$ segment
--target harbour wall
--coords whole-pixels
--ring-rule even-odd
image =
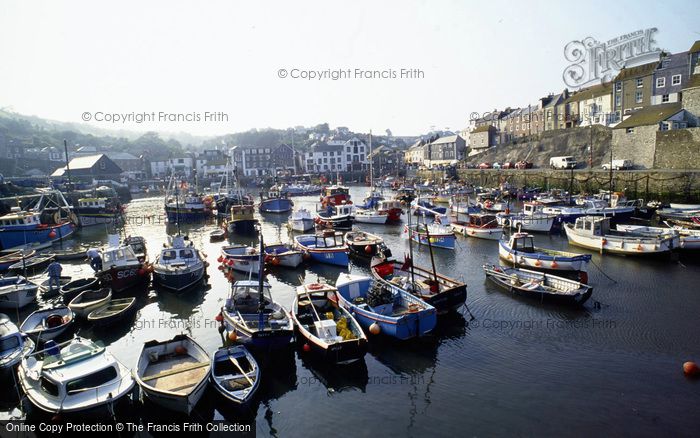
[[[596,169],[566,170],[536,169],[458,169],[457,173],[459,180],[478,186],[489,187],[496,187],[505,182],[516,187],[540,187],[544,189],[558,188],[567,190],[571,187],[574,193],[596,193],[600,190],[610,190],[610,172]],[[628,198],[642,198],[648,201],[657,200],[668,202],[700,202],[700,170],[633,170],[629,171],[616,171],[612,173],[613,189],[625,193]],[[437,183],[444,181],[445,172],[424,170],[417,173],[421,181],[431,180]]]

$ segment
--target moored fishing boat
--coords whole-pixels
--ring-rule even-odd
[[[226,228],[229,234],[252,234],[256,232],[256,226],[258,222],[254,217],[254,205],[252,204],[231,204],[229,212],[230,210],[229,216],[226,222]]]
[[[337,229],[351,229],[353,221],[353,206],[350,204],[344,204],[340,205],[328,204],[323,210],[316,213],[315,222],[319,227]]]
[[[360,325],[346,308],[338,305],[337,300],[337,288],[327,284],[314,283],[298,286],[292,310],[292,317],[300,334],[303,338],[306,346],[304,350],[317,355],[328,361],[338,364],[348,364],[362,359],[367,351],[367,339]]]
[[[631,232],[648,236],[671,235],[678,234],[680,237],[680,249],[689,250],[696,250],[700,249],[700,230],[687,228],[676,226],[668,228],[637,225],[626,225],[618,224],[616,227],[617,230],[625,232]]]
[[[27,316],[20,326],[21,331],[31,337],[35,341],[40,340],[44,341],[56,338],[71,328],[74,321],[74,316],[72,311],[66,306],[55,307],[36,311]]]
[[[72,235],[74,230],[74,225],[70,220],[60,219],[54,223],[42,223],[42,213],[35,211],[22,211],[17,207],[13,207],[9,213],[0,217],[0,247],[5,250],[14,248],[21,249],[37,249],[49,247],[53,243],[64,239]]]
[[[77,337],[62,344],[56,344],[52,341],[47,342],[43,350],[35,352],[23,360],[18,372],[19,382],[25,394],[32,404],[43,411],[53,413],[100,414],[111,419],[116,404],[132,391],[134,383],[129,369],[122,364],[104,347],[98,345],[87,339]]]
[[[382,212],[386,212],[387,216],[387,222],[390,223],[401,222],[401,215],[403,214],[403,210],[401,202],[397,200],[387,199],[382,199],[378,201],[377,207],[377,211]]]
[[[315,234],[294,236],[294,239],[296,247],[306,254],[310,255],[312,260],[322,263],[330,264],[340,266],[348,266],[349,261],[348,254],[349,251],[343,240],[343,233],[332,230],[325,230]]]
[[[101,252],[103,267],[100,271],[95,274],[103,286],[112,288],[114,292],[119,292],[134,287],[146,284],[150,279],[150,267],[147,262],[138,258],[135,253],[132,246],[120,243],[118,235],[110,235],[108,238],[108,245]]]
[[[437,312],[435,308],[414,296],[398,288],[389,286],[370,277],[341,273],[336,281],[339,303],[355,317],[360,324],[374,334],[382,333],[403,340],[419,337],[427,334],[434,329],[437,322]]]
[[[35,344],[29,337],[21,333],[16,325],[11,321],[7,315],[0,313],[0,373],[4,373],[8,371],[12,371],[17,364],[34,350]]]
[[[82,292],[71,301],[68,306],[77,317],[85,318],[86,319],[91,312],[100,308],[106,305],[110,302],[112,295],[111,289],[107,288],[103,288],[98,290],[87,290]]]
[[[300,208],[292,213],[292,215],[288,221],[288,224],[292,231],[303,232],[313,229],[315,224],[314,220],[314,216],[308,210],[304,208]]]
[[[143,395],[156,404],[173,411],[189,415],[201,398],[206,390],[211,368],[211,362],[206,351],[189,336],[182,334],[166,341],[148,341],[143,346],[134,370],[134,376],[141,389]]]
[[[543,208],[542,204],[533,202],[526,202],[523,206],[523,211],[519,213],[499,213],[496,215],[499,225],[513,229],[536,232],[550,232],[558,218],[557,215],[542,214],[541,209]]]
[[[347,247],[351,256],[360,258],[369,259],[383,252],[388,251],[383,239],[379,236],[362,231],[350,231],[345,234],[344,239],[345,244]]]
[[[270,188],[265,198],[261,193],[261,200],[259,206],[259,211],[262,213],[286,213],[292,210],[294,204],[293,201],[280,193],[280,188],[276,185]]]
[[[570,303],[580,305],[586,302],[590,297],[593,291],[592,287],[571,279],[555,276],[551,274],[518,268],[510,268],[491,265],[483,265],[486,276],[499,286],[513,293],[536,298],[541,300],[545,299]]]
[[[583,273],[587,272],[587,266],[591,259],[591,254],[580,254],[569,252],[548,249],[534,246],[534,240],[533,236],[525,233],[513,233],[507,242],[503,240],[499,240],[499,257],[509,263],[517,266],[539,270],[580,272]]]
[[[87,197],[79,198],[76,206],[74,206],[74,211],[78,218],[79,223],[83,227],[87,227],[99,225],[116,225],[121,222],[122,214],[122,209],[118,202],[118,198],[98,197]]]
[[[429,201],[429,199],[425,197],[420,197],[415,199],[411,202],[411,206],[414,215],[429,217],[433,217],[443,215],[445,215],[447,211],[447,207],[439,207]]]
[[[429,245],[435,248],[440,248],[454,250],[455,246],[455,235],[452,229],[448,226],[436,223],[426,224],[406,225],[404,228],[404,233],[410,236],[412,240],[422,245]]]
[[[255,276],[260,269],[259,258],[260,258],[259,251],[255,248],[240,244],[235,244],[222,247],[221,250],[221,258],[220,262],[231,269],[247,273],[252,272]]]
[[[489,240],[500,240],[504,230],[498,226],[497,216],[490,214],[470,214],[468,217],[468,222],[463,223],[459,222],[451,223],[450,225],[453,230],[458,233],[465,236]]]
[[[179,234],[175,236],[168,236],[169,245],[162,249],[160,254],[156,258],[153,264],[153,278],[156,285],[170,290],[179,291],[185,290],[198,283],[204,278],[206,267],[206,263],[200,251],[195,248],[190,240],[187,243],[182,235]]]
[[[465,304],[467,295],[467,287],[465,283],[422,267],[414,265],[409,257],[402,263],[388,258],[388,253],[372,259],[371,271],[375,279],[391,287],[398,288],[419,298],[434,307],[440,315],[457,309]]]
[[[37,295],[39,288],[37,284],[30,282],[23,276],[6,276],[0,278],[0,308],[20,309],[36,301]]]
[[[215,389],[224,397],[228,400],[240,405],[245,403],[251,400],[260,385],[260,369],[252,354],[242,345],[235,345],[217,350],[212,357],[211,370],[211,381]]]
[[[321,204],[325,207],[329,205],[340,205],[345,203],[349,203],[351,199],[348,188],[340,185],[333,185],[322,188],[322,193],[320,198]]]
[[[597,216],[585,216],[577,218],[575,224],[565,224],[564,228],[570,244],[603,252],[626,255],[646,255],[667,253],[680,246],[680,238],[678,234],[672,235],[648,236],[641,234],[611,230],[610,225],[610,218]]]
[[[123,240],[123,245],[130,246],[136,257],[139,261],[143,262],[147,262],[148,253],[145,239],[141,236],[128,236]]]
[[[279,266],[291,268],[297,268],[303,261],[303,253],[295,248],[290,244],[278,243],[270,244],[264,246],[265,258],[265,262],[270,264],[273,266]]]
[[[363,209],[355,207],[353,211],[353,216],[354,222],[359,223],[380,224],[386,224],[388,220],[388,213],[377,210],[367,209]]]

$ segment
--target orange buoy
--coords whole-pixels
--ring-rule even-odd
[[[220,312],[216,315],[215,320],[218,322],[223,322],[223,316],[221,312]]]
[[[691,361],[688,361],[683,364],[683,370],[685,375],[689,377],[695,377],[699,375],[700,375],[700,369],[696,363]]]
[[[223,262],[224,258],[221,256],[220,255],[217,259],[218,262],[221,263]]]
[[[144,276],[146,274],[146,270],[142,268],[138,270],[138,275],[140,276]]]
[[[366,245],[364,249],[365,253],[370,254],[372,253],[372,246],[370,245]]]
[[[271,261],[272,265],[276,266],[280,265],[280,261],[278,257],[273,257]]]
[[[231,331],[228,336],[228,339],[232,342],[236,342],[237,338],[237,333],[235,331]]]
[[[378,323],[374,322],[376,323],[371,324],[369,328],[370,333],[374,335],[377,335],[381,332],[381,328]]]
[[[558,267],[558,263],[555,261],[553,261],[551,265],[552,270],[553,269],[557,269]]]
[[[310,352],[311,350],[311,348],[309,344],[307,343],[306,342],[303,346],[303,351],[306,352]]]
[[[56,233],[53,229],[48,235],[48,237],[52,239],[56,237],[57,234]]]
[[[535,261],[535,265],[536,267],[540,267],[542,264],[540,260],[539,259]]]

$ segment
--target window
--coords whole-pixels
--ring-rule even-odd
[[[642,103],[643,99],[643,92],[641,91],[637,91],[635,94],[635,99],[636,103]]]
[[[634,133],[634,128],[629,127],[631,128],[626,128],[626,133],[629,134]]]
[[[656,81],[656,87],[659,88],[665,87],[665,77],[661,77],[663,78],[657,78]]]
[[[346,161],[349,161],[347,162],[351,161],[351,155],[346,155]],[[349,153],[349,149],[348,147],[348,151]]]
[[[117,370],[112,366],[91,374],[69,382],[66,385],[66,393],[78,392],[82,390],[98,387],[104,385],[117,378]]]
[[[615,91],[622,91],[622,83],[620,82],[616,82],[615,87]]]
[[[679,85],[681,82],[681,75],[679,74],[677,75],[673,75],[672,78],[672,85]]]
[[[636,87],[639,88],[643,87],[643,78],[637,78],[636,81]]]
[[[667,123],[663,122],[660,125],[660,129],[661,131],[665,131],[668,130],[668,126]]]
[[[662,94],[662,100],[661,98],[662,103],[666,103],[669,102],[669,96],[668,94],[664,94],[663,96]]]

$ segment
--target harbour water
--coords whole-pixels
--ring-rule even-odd
[[[270,363],[263,363],[262,386],[249,410],[232,409],[210,390],[192,415],[193,420],[208,421],[254,422],[259,436],[329,436],[345,431],[355,436],[492,435],[659,435],[688,436],[697,434],[700,423],[697,408],[700,397],[700,382],[687,379],[680,368],[685,360],[700,360],[698,320],[700,313],[700,257],[681,254],[680,260],[631,258],[594,254],[588,277],[595,291],[583,308],[564,307],[510,295],[486,280],[481,265],[498,262],[497,242],[459,237],[454,251],[434,250],[436,270],[467,282],[469,311],[443,318],[432,335],[417,341],[399,342],[372,335],[365,360],[357,366],[328,368],[310,361],[300,349]],[[126,366],[133,367],[143,341],[169,338],[182,331],[189,334],[211,353],[222,344],[215,319],[227,296],[229,283],[216,268],[221,242],[208,242],[215,224],[186,225],[183,230],[209,256],[209,285],[180,294],[150,290],[138,294],[139,309],[133,321],[103,333],[81,328],[78,334],[104,343]],[[162,198],[133,200],[128,206],[126,233],[145,236],[152,260],[167,239]],[[268,278],[276,299],[289,308],[297,285],[319,279],[333,283],[342,268],[314,265],[296,270],[273,268]],[[355,227],[383,236],[397,259],[409,250],[407,241],[400,236],[405,223],[391,226],[361,225]],[[266,243],[291,240],[285,225],[287,215],[266,215],[260,220]],[[95,245],[106,243],[106,232],[97,227],[77,233],[75,240]],[[568,250],[566,237],[558,235],[536,235],[537,246]],[[91,275],[89,266],[81,262],[64,262],[64,275]],[[150,407],[141,411],[142,418],[154,421],[183,420]],[[414,247],[416,264],[431,266],[427,247]],[[318,197],[295,198],[295,208],[313,209]],[[9,411],[15,402],[4,380],[2,410]],[[361,200],[367,188],[355,187],[350,190],[354,200]],[[258,238],[231,237],[231,242],[255,244]],[[367,267],[350,264],[352,272],[368,272]],[[18,316],[22,319],[35,308],[31,305]]]

